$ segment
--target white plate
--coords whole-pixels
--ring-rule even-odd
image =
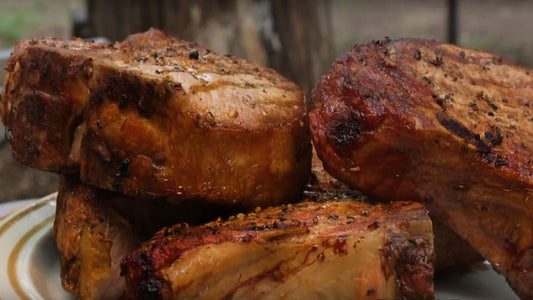
[[[27,206],[20,210],[13,212],[0,222],[0,271],[0,299],[77,299],[62,289],[59,274],[60,270],[59,259],[52,230],[55,212],[56,194],[52,194]]]
[[[52,194],[36,202],[25,208],[11,214],[0,222],[0,269],[0,299],[75,299],[75,297],[62,289],[60,281],[60,273],[59,257],[54,241],[52,229],[55,210],[56,194]],[[464,272],[452,272],[439,277],[435,283],[436,289],[435,298],[440,300],[499,299],[519,299],[507,285],[504,278],[494,272],[487,262],[473,267],[472,271]]]

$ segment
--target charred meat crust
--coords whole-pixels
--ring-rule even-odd
[[[429,281],[433,281],[433,264],[434,254],[428,240],[420,237],[408,238],[403,235],[398,235],[391,232],[390,237],[382,249],[381,263],[386,274],[395,274],[403,299],[429,299],[433,298],[433,291],[429,290],[424,290],[422,287]],[[387,267],[391,267],[395,270],[388,270]]]
[[[423,235],[416,235],[411,223],[430,222],[422,207],[413,203],[398,202],[387,205],[378,204],[374,206],[363,202],[347,200],[345,201],[307,202],[279,207],[270,208],[246,215],[240,214],[223,222],[219,220],[199,227],[190,227],[186,225],[177,225],[160,231],[149,241],[122,262],[122,272],[126,279],[129,296],[139,295],[148,299],[167,299],[178,296],[187,286],[180,287],[169,279],[169,269],[188,254],[205,246],[231,244],[237,247],[241,245],[253,247],[272,247],[290,240],[296,256],[301,242],[317,231],[316,243],[325,248],[331,248],[336,255],[343,256],[354,250],[346,243],[351,236],[360,234],[363,240],[365,231],[383,230],[390,239],[382,245],[382,267],[391,269],[390,275],[397,284],[396,290],[402,298],[417,299],[433,299],[432,279],[433,275],[433,241],[424,234],[431,232],[430,224]],[[232,298],[240,287],[251,285],[266,279],[283,282],[285,277],[279,277],[290,269],[277,270],[281,267],[274,266],[271,271],[244,280],[228,291],[226,298]],[[306,254],[304,261],[310,260],[309,255],[316,256],[317,262],[328,258],[319,249],[314,252]],[[377,288],[379,283],[368,283],[368,289]],[[297,267],[292,271],[297,272],[302,268]],[[196,280],[209,280],[204,277]]]
[[[410,199],[423,202],[433,217],[449,226],[493,264],[495,269],[503,274],[520,297],[527,298],[532,297],[533,291],[530,286],[533,266],[527,257],[533,248],[532,224],[533,206],[529,200],[533,184],[533,155],[530,150],[533,145],[530,135],[533,130],[529,98],[533,90],[533,76],[529,71],[491,54],[421,39],[401,39],[394,41],[375,41],[365,45],[358,45],[334,63],[329,74],[325,75],[313,93],[314,109],[310,114],[310,120],[313,142],[327,171],[342,181],[375,199]],[[360,131],[339,129],[339,124],[354,117]]]

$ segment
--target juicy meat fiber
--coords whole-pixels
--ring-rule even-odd
[[[298,87],[270,69],[235,58],[217,54],[192,43],[168,37],[163,32],[152,29],[145,33],[131,35],[122,42],[111,45],[84,42],[80,40],[64,41],[58,39],[24,40],[17,44],[6,68],[7,72],[2,100],[2,119],[6,127],[6,135],[13,148],[14,159],[31,167],[66,174],[75,174],[79,170],[82,182],[138,198],[177,196],[186,199],[202,198],[214,202],[246,208],[279,204],[298,199],[309,175],[310,169],[311,148],[304,95]]]
[[[386,200],[417,200],[424,203],[432,216],[450,227],[490,261],[495,269],[504,275],[517,294],[524,299],[533,299],[533,206],[531,191],[533,187],[533,138],[533,110],[530,102],[533,91],[533,74],[499,57],[482,52],[420,39],[404,39],[395,41],[379,41],[357,46],[335,61],[329,74],[325,75],[313,93],[314,110],[309,114],[313,141],[326,170],[340,180],[374,198]]]
[[[239,214],[225,222],[217,221],[196,227],[179,225],[159,231],[152,239],[126,258],[122,265],[122,271],[126,278],[127,295],[133,299],[337,299],[433,299],[433,248],[431,222],[424,208],[419,203],[397,202],[387,205],[382,204],[372,205],[358,201],[330,201],[323,202],[306,202],[261,210],[247,215]]]

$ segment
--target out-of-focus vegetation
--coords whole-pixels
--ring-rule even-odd
[[[70,17],[72,9],[83,8],[85,0],[0,0],[0,48],[12,47],[19,39],[36,37],[53,36],[68,38],[71,33],[72,23]]]
[[[0,37],[4,43],[9,44],[13,44],[24,36],[24,32],[34,30],[36,26],[38,26],[40,22],[40,17],[36,10],[33,7],[30,6],[22,8],[7,13],[5,12],[0,15]]]

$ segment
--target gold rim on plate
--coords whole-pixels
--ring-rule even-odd
[[[45,218],[35,224],[28,224],[32,226],[27,229],[10,250],[6,264],[7,266],[5,270],[10,285],[16,295],[21,299],[33,299],[23,288],[19,280],[20,276],[17,266],[22,251],[27,244],[29,240],[46,227],[52,225],[55,215],[55,210],[52,211],[44,211],[47,213]],[[7,232],[20,222],[26,218],[30,218],[34,214],[40,211],[40,210],[48,205],[55,207],[55,204],[57,193],[54,193],[45,197],[22,209],[13,212],[0,221],[0,238],[4,237]]]

